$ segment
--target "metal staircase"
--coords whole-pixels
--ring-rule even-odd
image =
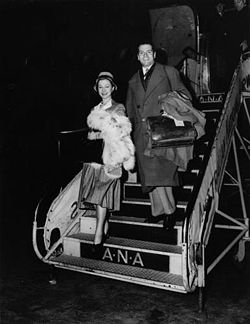
[[[205,285],[206,276],[225,254],[235,245],[239,242],[239,255],[242,259],[243,250],[242,239],[245,243],[249,239],[248,232],[248,223],[243,193],[241,197],[241,204],[243,208],[243,215],[239,221],[219,210],[219,196],[226,170],[228,156],[231,146],[236,149],[234,136],[237,123],[237,114],[240,108],[239,89],[239,76],[235,73],[230,92],[225,99],[223,94],[206,94],[199,97],[199,109],[205,112],[207,121],[206,126],[206,134],[196,142],[194,149],[194,157],[188,165],[188,170],[179,174],[183,185],[175,189],[175,195],[177,203],[178,217],[174,230],[166,232],[161,223],[155,224],[144,223],[145,218],[150,214],[150,204],[148,196],[142,193],[136,173],[129,173],[127,180],[123,183],[121,210],[110,215],[110,222],[109,237],[104,244],[101,259],[95,260],[91,253],[91,247],[95,230],[95,211],[89,206],[79,206],[78,195],[81,178],[81,172],[54,198],[42,200],[37,209],[33,229],[33,244],[36,253],[41,260],[56,267],[162,289],[185,293],[194,291],[197,287],[201,288],[200,304],[203,303],[202,289]],[[236,224],[235,228],[240,230],[240,234],[235,236],[232,240],[226,243],[226,248],[220,252],[216,259],[207,264],[206,250],[212,228],[223,226],[213,223],[216,213],[223,216]],[[46,221],[39,227],[40,217],[45,215]],[[240,192],[243,188],[239,183]],[[238,171],[237,178],[241,177]],[[229,224],[223,227],[228,228]]]
[[[186,172],[182,172],[180,176],[183,186],[174,190],[177,202],[178,220],[174,230],[170,231],[164,230],[161,223],[157,224],[144,223],[145,219],[151,212],[149,197],[142,193],[140,184],[137,179],[137,173],[131,174],[123,185],[121,207],[121,211],[110,215],[110,236],[106,241],[103,248],[103,255],[101,260],[93,260],[91,250],[95,228],[95,215],[93,210],[85,209],[76,211],[78,220],[74,226],[76,227],[64,236],[60,243],[63,247],[60,251],[64,253],[52,253],[45,258],[47,262],[59,267],[136,283],[154,287],[187,293],[183,280],[183,262],[182,229],[188,206],[196,187],[200,185],[201,177],[206,161],[205,156],[209,154],[209,145],[212,141],[223,104],[223,95],[219,94],[221,101],[215,104],[216,109],[211,109],[211,102],[208,110],[206,103],[202,109],[206,112],[207,124],[207,133],[195,145],[194,158],[190,163]],[[50,218],[50,213],[54,215],[57,204],[62,199],[58,198],[51,207],[45,227],[47,231],[44,237],[47,248],[51,245],[50,236],[55,227],[64,233],[66,229],[58,226],[57,222]],[[80,183],[80,172],[72,182],[75,193],[68,205],[72,206],[76,202]],[[66,195],[74,190],[69,186],[62,195],[64,203],[67,199]]]

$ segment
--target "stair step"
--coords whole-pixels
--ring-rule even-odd
[[[111,214],[110,222],[112,223],[116,223],[133,224],[139,226],[144,226],[146,227],[151,226],[158,227],[162,228],[162,221],[159,221],[161,222],[155,224],[151,223],[145,223],[143,219],[139,217],[123,216],[120,215],[118,216],[112,213]],[[176,212],[176,226],[182,227],[182,225],[184,218],[185,215],[181,213]],[[96,217],[93,215],[88,215],[88,217]],[[81,219],[85,219],[87,217],[85,217]]]
[[[156,224],[152,224],[146,223],[140,226],[133,223],[109,222],[111,223],[110,228],[110,235],[118,235],[123,238],[133,239],[140,240],[146,240],[150,242],[165,243],[163,244],[181,245],[181,226],[176,226],[174,230],[168,231],[165,230],[160,223]]]
[[[114,263],[144,267],[151,269],[169,272],[176,274],[181,274],[182,270],[182,247],[171,245],[123,238],[117,237],[109,237],[104,244],[101,253],[101,260]],[[70,255],[78,257],[90,258],[94,258],[91,248],[95,234],[77,233],[64,238],[64,252],[66,255]]]
[[[194,156],[201,155],[199,154],[205,155],[206,155],[206,154],[208,151],[208,143],[206,140],[205,142],[201,141],[197,143],[195,143],[194,148]]]
[[[197,181],[197,175],[195,173],[185,172],[179,172],[180,179],[182,184],[185,185],[190,185],[194,186]]]
[[[146,241],[158,243],[177,245],[181,246],[182,234],[182,228],[184,215],[177,215],[177,219],[176,224],[174,229],[169,231],[163,228],[162,221],[156,224],[149,223],[145,223],[143,218],[137,218],[129,216],[117,216],[112,214],[109,221],[109,234],[116,237]],[[96,221],[95,216],[91,216],[87,217],[82,217],[80,221],[80,232],[85,233],[94,234]]]
[[[151,206],[151,205],[150,201],[146,199],[142,200],[134,198],[129,198],[131,199],[122,200],[123,205],[124,204],[137,205],[147,206]],[[177,209],[183,209],[181,210],[185,211],[188,203],[187,201],[178,201],[176,205]]]
[[[207,120],[213,119],[218,117],[220,115],[220,111],[222,110],[219,109],[203,109],[202,112],[205,113],[205,116]]]
[[[70,269],[74,268],[75,270],[83,273],[105,277],[123,281],[161,289],[180,292],[187,293],[184,287],[183,283],[183,279],[181,275],[177,275],[160,271],[138,267],[126,265],[117,264],[113,263],[85,258],[74,257],[63,254],[50,260],[50,262],[54,264],[57,267],[66,269]]]
[[[159,243],[150,242],[141,240],[129,239],[118,237],[110,237],[105,241],[104,246],[106,246],[117,247],[122,249],[133,250],[144,252],[149,252],[155,254],[181,254],[182,252],[182,248],[181,246],[177,246]],[[67,238],[80,240],[82,242],[93,244],[94,234],[76,233],[67,237]]]
[[[112,215],[121,216],[127,216],[133,218],[139,218],[144,220],[146,218],[151,216],[151,207],[148,203],[147,205],[143,204],[135,204],[131,205],[126,203],[121,203],[121,206],[120,211],[112,212]]]
[[[212,108],[210,109],[202,109],[202,112],[210,114],[214,113],[218,114],[221,110],[221,109]]]
[[[198,173],[201,168],[203,161],[203,159],[199,157],[195,157],[195,158],[189,161],[187,168],[187,172],[192,172],[194,170],[198,170]]]
[[[141,184],[139,183],[124,183],[123,188],[123,199],[124,201],[128,200],[132,200],[134,199],[145,202],[149,201],[149,194],[147,193],[143,193],[142,191]],[[174,195],[177,201],[179,200],[182,201],[187,201],[190,199],[192,190],[193,189],[193,185],[185,185],[181,187],[175,187],[173,188],[174,192]]]
[[[144,220],[152,215],[150,201],[138,203],[136,202],[125,201],[125,203],[122,202],[121,205],[120,211],[112,212],[112,216],[113,215],[120,217],[127,216],[130,218],[139,218],[144,221]],[[181,204],[177,204],[177,215],[181,215],[181,219],[184,219],[184,215],[187,205]]]

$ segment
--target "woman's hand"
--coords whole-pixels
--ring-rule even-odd
[[[90,131],[89,133],[88,131],[88,136],[86,137],[90,140],[94,140],[99,139],[101,138],[100,133],[101,132]]]

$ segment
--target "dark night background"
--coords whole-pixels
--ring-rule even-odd
[[[93,90],[94,79],[100,71],[109,70],[114,74],[118,87],[115,99],[124,103],[128,80],[137,68],[135,50],[138,40],[150,37],[150,26],[146,8],[153,4],[171,3],[171,1],[102,0],[62,1],[15,1],[2,1],[0,5],[1,54],[0,97],[1,102],[0,121],[0,205],[0,277],[35,274],[39,277],[46,266],[37,259],[32,248],[32,224],[36,206],[45,191],[55,186],[65,177],[65,181],[72,176],[63,171],[62,163],[58,160],[58,135],[61,131],[77,129],[84,127],[86,117],[93,106],[99,101]],[[215,1],[192,1],[192,5],[197,5],[201,16],[201,30],[209,33],[209,14]],[[74,145],[78,146],[82,138],[77,138],[78,144],[70,141],[71,151],[72,173],[76,167],[73,161],[78,152]],[[90,281],[100,283],[100,278],[93,277]],[[20,320],[19,323],[36,323],[32,318],[29,322]],[[66,282],[65,289],[70,291],[70,283]],[[74,285],[74,273],[69,275]],[[18,279],[14,279],[13,283],[18,285]],[[227,1],[229,7],[232,1]]]
[[[101,0],[91,1],[82,1],[2,1],[1,6],[1,121],[0,153],[1,157],[1,198],[1,223],[1,230],[5,233],[5,226],[10,227],[18,222],[21,227],[27,229],[31,227],[34,209],[43,192],[57,180],[59,170],[57,146],[58,135],[61,131],[77,129],[84,127],[86,118],[90,110],[99,100],[92,88],[97,74],[101,71],[108,70],[114,74],[118,87],[115,98],[124,103],[128,80],[135,71],[137,64],[135,53],[137,41],[150,37],[150,26],[147,7],[152,5],[152,1],[105,1]],[[71,152],[72,156],[76,155],[77,143],[72,140]],[[200,9],[203,16],[209,6],[205,0]],[[28,209],[25,215],[18,215],[24,207]],[[157,1],[154,5],[168,3],[170,1]]]

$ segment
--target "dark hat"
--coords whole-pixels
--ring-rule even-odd
[[[109,72],[100,72],[95,82],[94,89],[96,92],[97,90],[97,86],[99,81],[102,80],[106,79],[110,81],[115,90],[117,90],[117,85],[115,84],[113,75]]]

